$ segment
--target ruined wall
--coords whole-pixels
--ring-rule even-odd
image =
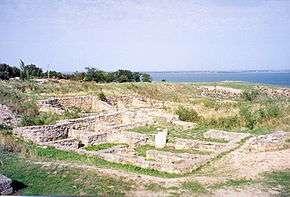
[[[268,151],[273,151],[282,149],[290,147],[290,143],[287,142],[287,139],[290,140],[290,132],[278,131],[277,131],[273,133],[250,138],[245,147],[247,150],[252,152],[253,151],[259,152]]]
[[[270,97],[274,98],[285,97],[290,98],[290,89],[288,88],[278,88],[276,89],[262,86],[259,86],[255,88],[260,92],[265,94]]]
[[[72,137],[77,137],[78,134],[73,134],[73,130],[76,133],[78,130],[79,136],[82,135],[82,138],[78,137],[79,139],[83,140],[88,144],[90,144],[97,141],[98,137],[94,136],[103,133],[112,133],[133,127],[133,125],[122,125],[122,116],[120,112],[115,113],[107,114],[101,114],[94,116],[87,117],[75,119],[66,120],[57,122],[55,125],[32,126],[15,128],[13,131],[13,133],[22,137],[25,139],[30,140],[34,142],[45,142],[57,140],[62,139],[69,137],[69,132]]]
[[[238,89],[231,88],[227,87],[219,86],[200,86],[195,88],[199,91],[200,91],[200,95],[204,97],[210,97],[223,99],[232,98],[237,98],[241,96],[242,92],[242,90]]]
[[[149,138],[146,134],[142,134],[134,132],[128,132],[124,131],[117,134],[112,134],[108,136],[108,142],[113,143],[124,143],[135,146],[136,145],[142,145],[146,144],[149,139]]]
[[[40,111],[49,112],[53,112],[59,114],[60,114],[64,113],[65,109],[75,107],[82,109],[83,111],[90,112],[99,112],[107,110],[111,110],[114,108],[107,103],[99,100],[97,97],[93,96],[75,96],[73,97],[62,97],[52,98],[44,100],[40,100],[38,103],[40,110]]]

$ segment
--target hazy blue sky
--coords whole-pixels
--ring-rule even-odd
[[[49,67],[61,71],[80,70],[87,66],[94,66],[106,70],[114,70],[120,68],[145,71],[158,70],[222,70],[261,69],[290,69],[290,0],[265,1],[261,0],[213,0],[209,1],[179,0],[83,0],[0,0],[0,62],[17,65],[20,58],[26,63],[33,63],[45,68]]]

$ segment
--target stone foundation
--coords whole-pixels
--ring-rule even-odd
[[[204,151],[215,152],[222,152],[227,146],[227,144],[223,143],[208,142],[204,141],[194,140],[188,139],[176,138],[174,143],[174,148],[178,150],[185,149],[192,149]]]
[[[210,130],[204,133],[204,137],[207,138],[219,139],[224,140],[228,142],[238,142],[250,136],[250,134],[246,133],[227,132],[226,131],[214,130]]]
[[[289,139],[290,139],[290,132],[278,131],[273,133],[256,137],[250,138],[248,142],[247,143],[246,149],[249,151],[273,151],[289,147],[290,145],[290,143],[287,143],[286,140]]]
[[[65,110],[66,109],[70,108],[75,107],[79,108],[87,112],[95,112],[108,111],[114,108],[107,103],[99,100],[97,97],[93,96],[75,96],[73,97],[60,97],[52,98],[44,100],[41,100],[38,102],[39,110],[45,112],[51,112],[59,114],[63,114]]]

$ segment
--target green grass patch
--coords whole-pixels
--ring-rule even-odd
[[[0,173],[12,179],[15,184],[16,182],[14,189],[19,190],[20,195],[42,195],[65,196],[77,196],[81,195],[90,196],[123,196],[127,192],[131,190],[135,187],[134,184],[120,179],[106,176],[102,176],[93,171],[78,169],[55,165],[45,165],[45,167],[20,157],[16,155],[0,152],[0,156],[1,164]]]
[[[245,179],[236,179],[238,180],[233,179],[222,183],[218,183],[210,186],[209,188],[212,189],[217,189],[229,187],[235,187],[233,188],[241,187],[247,185],[249,185],[257,183],[257,181]]]
[[[155,191],[159,191],[166,190],[166,188],[161,185],[154,183],[149,183],[151,184],[146,184],[145,187],[146,190]]]
[[[282,196],[290,196],[290,169],[288,169],[288,170],[272,172],[270,173],[265,173],[263,183],[265,187],[269,187],[274,190],[279,191],[281,197]]]
[[[57,160],[71,161],[75,162],[79,162],[83,164],[91,164],[99,167],[112,168],[125,170],[131,172],[161,177],[172,178],[178,177],[183,175],[181,175],[172,173],[163,172],[153,169],[142,168],[140,167],[129,164],[125,164],[110,162],[100,158],[83,155],[81,155],[77,153],[66,151],[56,149],[51,147],[47,148],[39,147],[35,147],[34,150],[34,154],[39,157],[44,159],[47,158]]]
[[[167,129],[168,131],[168,142],[170,142],[174,143],[174,139],[177,138],[181,138],[198,140],[212,142],[223,143],[227,143],[228,141],[223,139],[205,138],[202,134],[208,130],[208,128],[204,125],[197,125],[199,126],[193,129],[189,129],[185,130],[177,126],[170,123],[166,123],[162,122],[158,125],[151,125],[143,126],[131,129],[130,131],[144,134],[151,135],[154,137],[153,135],[157,133],[157,128],[163,129]]]
[[[205,187],[196,181],[189,181],[191,182],[187,182],[182,184],[182,188],[193,192],[196,193],[206,193],[207,191]]]
[[[115,146],[120,145],[128,146],[127,144],[121,143],[117,144],[119,143],[106,143],[104,144],[100,144],[93,146],[89,146],[85,147],[85,150],[90,151],[96,151],[106,149],[111,148]]]

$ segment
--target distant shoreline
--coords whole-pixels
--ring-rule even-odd
[[[290,73],[290,70],[242,70],[238,71],[145,71],[143,72],[152,73]]]
[[[224,71],[181,71],[177,72],[177,71],[172,72],[169,71],[165,72],[146,72],[151,75],[153,81],[162,81],[164,80],[168,82],[178,83],[181,82],[192,82],[190,83],[199,82],[210,82],[233,81],[240,81],[252,83],[266,84],[283,86],[290,87],[290,71],[281,71],[277,72],[269,71],[261,71],[257,72],[251,71],[244,71],[240,72],[236,71],[235,72],[231,71],[226,72]]]

